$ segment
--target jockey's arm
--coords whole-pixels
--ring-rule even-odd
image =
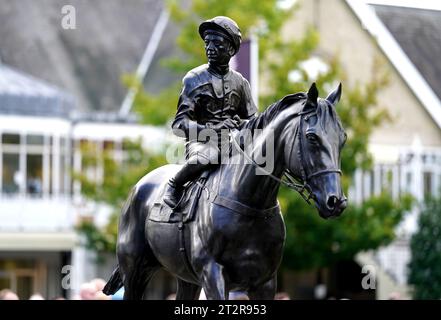
[[[200,133],[202,130],[206,129],[206,126],[198,123],[187,116],[181,116],[179,117],[177,116],[174,121],[172,125],[172,130],[175,135],[181,137],[186,138],[188,139],[190,135],[196,134],[196,135]]]

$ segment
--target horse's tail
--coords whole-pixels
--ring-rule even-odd
[[[107,295],[112,295],[116,293],[123,285],[119,267],[118,265],[113,272],[110,278],[103,289],[103,293]]]

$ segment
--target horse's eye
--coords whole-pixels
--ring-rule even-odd
[[[317,121],[317,117],[314,113],[313,115],[307,116],[306,115],[305,119],[308,123],[310,127],[314,127],[316,125]]]
[[[319,139],[317,135],[313,133],[307,133],[306,136],[307,140],[312,144],[317,144],[319,143]]]

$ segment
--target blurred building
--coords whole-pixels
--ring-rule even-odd
[[[116,0],[87,1],[73,0],[68,3],[76,9],[76,25],[74,29],[64,29],[61,23],[63,2],[55,1],[36,2],[25,0],[2,0],[0,13],[0,118],[0,288],[11,288],[26,300],[33,292],[40,292],[44,297],[51,298],[62,295],[71,296],[78,292],[81,284],[97,276],[108,278],[116,261],[112,256],[106,265],[98,264],[94,253],[85,249],[75,227],[80,218],[91,218],[99,227],[107,222],[110,209],[84,200],[81,196],[81,186],[72,179],[71,170],[80,171],[83,164],[79,145],[85,141],[94,143],[98,151],[112,149],[115,159],[123,159],[123,140],[142,138],[144,144],[151,148],[163,144],[166,137],[162,129],[138,125],[132,116],[119,117],[118,112],[127,93],[121,78],[124,73],[132,73],[144,63],[141,78],[147,76],[156,81],[143,81],[146,89],[154,92],[177,77],[159,64],[158,57],[172,56],[177,29],[163,18],[161,31],[158,27],[158,20],[164,8],[163,1],[143,0],[126,3]],[[161,292],[162,281],[157,279],[156,299],[169,292]],[[91,174],[99,177],[102,168],[98,167]]]
[[[0,65],[0,197],[0,288],[8,287],[28,298],[33,292],[40,292],[51,295],[58,295],[62,292],[56,292],[54,284],[61,281],[61,267],[69,262],[76,243],[76,236],[73,230],[74,212],[69,200],[70,190],[70,176],[67,172],[70,160],[69,146],[71,129],[71,124],[67,117],[69,110],[74,106],[72,97],[55,87],[5,66]]]
[[[2,0],[0,11],[0,94],[0,177],[0,288],[10,287],[25,299],[35,290],[47,297],[77,293],[81,283],[97,276],[107,278],[111,273],[115,260],[112,256],[106,265],[97,265],[94,254],[81,247],[82,240],[73,229],[80,218],[91,218],[99,227],[107,223],[109,209],[86,201],[81,196],[81,185],[72,179],[71,170],[82,171],[81,143],[86,142],[95,144],[97,152],[112,149],[115,159],[123,159],[123,139],[143,137],[144,144],[150,148],[161,145],[167,137],[163,130],[137,125],[135,120],[129,113],[133,97],[123,84],[122,75],[137,73],[147,91],[156,92],[183,77],[162,66],[159,60],[181,54],[176,49],[175,40],[180,29],[169,21],[164,8],[165,2],[157,0],[141,0],[125,2],[119,0],[69,1],[69,5],[75,9],[75,27],[71,29],[62,27],[64,3],[54,0],[39,2],[28,0]],[[247,76],[252,86],[253,96],[257,96],[257,49],[255,39],[244,40],[244,45],[232,64]],[[152,282],[152,298],[163,298],[174,289],[174,280],[161,272]],[[71,271],[72,292],[63,292],[61,283]],[[102,175],[102,168],[98,166],[87,175],[98,178]]]
[[[372,79],[372,71],[377,59],[383,62],[382,70],[388,73],[390,82],[378,95],[378,106],[386,107],[393,120],[376,129],[370,138],[369,148],[374,158],[374,167],[370,172],[357,171],[353,187],[350,191],[349,200],[358,203],[384,190],[390,190],[394,198],[409,191],[418,201],[423,201],[426,195],[440,195],[441,181],[441,64],[439,57],[441,53],[441,9],[435,2],[422,2],[400,1],[315,0],[313,1],[298,1],[299,9],[285,27],[285,37],[301,36],[309,25],[318,29],[320,36],[320,44],[315,56],[311,61],[318,68],[320,62],[337,55],[351,84],[364,83]],[[409,242],[410,237],[417,228],[418,211],[416,207],[396,229],[397,238],[392,244],[375,252],[363,253],[357,257],[359,279],[362,265],[374,265],[378,277],[376,295],[380,299],[387,299],[391,292],[401,292],[402,297],[409,297],[409,288],[407,284],[407,264],[410,258]],[[345,266],[350,270],[356,267]]]
[[[81,247],[81,240],[74,229],[80,218],[91,214],[98,226],[106,223],[110,210],[87,202],[81,196],[80,184],[72,182],[71,169],[81,172],[81,155],[79,145],[84,141],[95,143],[99,152],[111,148],[115,157],[123,158],[123,139],[136,139],[141,137],[146,145],[160,144],[165,136],[162,130],[130,123],[90,120],[85,119],[73,121],[68,115],[75,107],[74,98],[60,89],[4,65],[0,65],[0,249],[0,288],[8,287],[17,292],[21,298],[26,298],[36,291],[47,297],[54,297],[67,293],[62,291],[62,278],[69,275],[72,288],[78,288],[81,283],[97,275],[93,254]],[[106,276],[105,271],[100,271],[100,276]],[[96,167],[97,173],[102,168]]]

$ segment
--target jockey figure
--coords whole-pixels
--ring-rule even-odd
[[[219,16],[199,24],[199,33],[205,44],[205,52],[209,63],[193,69],[187,73],[183,79],[183,87],[179,98],[176,115],[172,124],[173,134],[186,138],[186,162],[182,168],[174,177],[169,180],[164,198],[164,202],[172,208],[176,208],[181,197],[186,183],[195,179],[206,169],[219,164],[223,147],[229,143],[228,135],[220,134],[226,131],[239,127],[242,121],[255,116],[257,109],[252,99],[249,82],[239,73],[229,68],[229,61],[239,50],[241,42],[241,33],[239,27],[231,18]],[[211,139],[207,142],[207,132],[212,132],[217,139]]]

